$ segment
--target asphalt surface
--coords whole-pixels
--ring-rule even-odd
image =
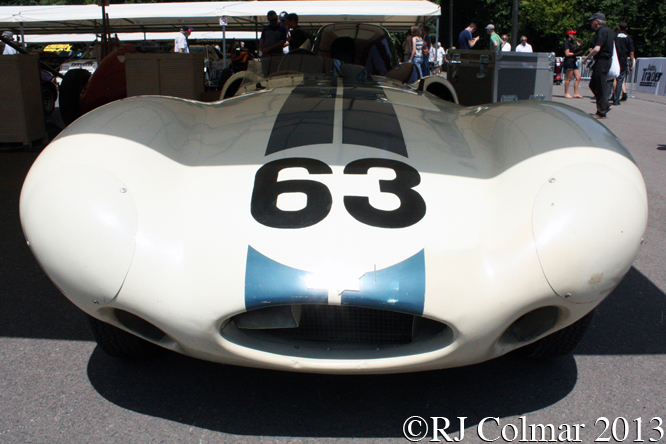
[[[403,436],[403,425],[409,417],[446,417],[454,424],[447,431],[460,440],[458,417],[465,417],[463,442],[476,443],[497,438],[495,442],[535,442],[541,435],[530,436],[530,425],[554,426],[557,442],[592,442],[599,436],[614,442],[634,442],[639,438],[661,442],[657,417],[666,421],[666,271],[666,183],[663,179],[666,168],[666,99],[640,94],[612,110],[604,122],[629,149],[643,173],[649,193],[650,215],[646,239],[631,270],[614,293],[598,308],[590,330],[573,354],[549,362],[534,362],[510,355],[472,367],[411,374],[376,376],[333,376],[300,374],[223,366],[167,353],[152,361],[130,363],[110,358],[97,349],[82,314],[49,282],[24,243],[18,216],[19,193],[24,177],[40,150],[0,150],[0,443],[330,443],[408,442]],[[596,110],[586,85],[580,85],[586,99],[564,100],[562,87],[555,86],[555,99],[592,113]],[[49,127],[53,136],[58,130],[57,113]],[[412,431],[423,432],[422,423],[414,422]],[[432,440],[432,422],[427,437],[421,442]],[[520,433],[513,439],[513,426]]]

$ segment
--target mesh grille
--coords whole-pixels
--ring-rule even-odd
[[[335,343],[395,344],[403,344],[411,342],[414,316],[395,312],[365,308],[345,306],[313,305],[303,305],[300,322],[297,328],[271,330],[271,334],[286,339],[296,339],[314,341],[323,341]]]

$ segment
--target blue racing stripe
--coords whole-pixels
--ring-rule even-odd
[[[267,156],[274,153],[301,146],[320,144],[329,144],[333,142],[334,119],[336,89],[331,87],[320,87],[300,85],[295,87],[283,105],[277,117],[269,139],[265,155]]]
[[[346,291],[342,293],[342,304],[363,307],[394,311],[421,316],[423,314],[425,298],[425,262],[424,249],[420,252],[405,260],[387,268],[375,271],[368,272],[360,279],[360,291]]]
[[[354,87],[343,89],[343,143],[371,147],[408,157],[406,145],[399,121],[392,103],[389,102],[382,88],[374,87]]]
[[[245,304],[247,310],[273,305],[298,304],[326,304],[328,300],[328,292],[324,290],[315,290],[307,288],[306,278],[310,273],[284,265],[265,256],[249,246],[246,265],[245,288]]]
[[[392,266],[379,270],[366,272],[360,280],[360,291],[344,291],[341,296],[341,305],[347,305],[387,310],[417,315],[423,315],[425,296],[425,262],[424,249],[413,256]],[[245,304],[247,310],[273,305],[298,304],[328,304],[328,291],[308,288],[305,280],[312,273],[310,272],[289,267],[271,259],[249,246],[246,265],[245,286]]]

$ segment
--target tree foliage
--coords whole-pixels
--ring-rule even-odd
[[[615,30],[620,22],[627,22],[629,26],[629,34],[633,38],[637,57],[666,57],[666,2],[649,0],[520,0],[518,28],[519,35],[526,35],[536,51],[543,52],[554,52],[559,55],[563,55],[562,45],[565,37],[564,33],[571,29],[575,30],[584,47],[592,43],[594,32],[590,27],[587,19],[595,12],[603,12],[607,18],[607,24]],[[511,36],[513,0],[469,0],[465,2],[454,2],[453,23],[453,46],[457,46],[457,35],[471,22],[477,23],[482,40],[478,44],[482,48],[487,48],[490,41],[483,28],[489,23],[493,23],[498,33]],[[448,38],[449,32],[449,0],[435,0],[442,5],[442,16],[440,22],[440,39],[444,45],[449,46]]]

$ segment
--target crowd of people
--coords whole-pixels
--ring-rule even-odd
[[[617,106],[628,99],[624,82],[627,76],[634,68],[635,55],[633,41],[628,35],[628,24],[623,22],[619,24],[617,32],[613,32],[606,24],[606,16],[598,11],[588,19],[591,27],[596,32],[591,49],[580,61],[591,69],[590,88],[594,94],[597,110],[593,117],[601,119],[605,118],[612,105]],[[263,28],[259,42],[260,57],[268,57],[282,55],[301,48],[311,49],[313,37],[299,26],[298,14],[283,12],[279,14],[272,10],[267,13],[268,24]],[[414,64],[420,78],[432,74],[442,75],[449,57],[439,41],[433,46],[429,26],[412,26],[408,31],[403,45],[404,61]],[[581,72],[578,59],[586,52],[576,37],[577,32],[572,29],[566,32],[563,45],[564,97],[568,99],[578,99],[583,98],[579,90]],[[491,23],[484,27],[489,37],[489,50],[500,52],[510,51],[532,53],[533,49],[523,34],[519,42],[514,49],[509,42],[507,34],[498,35],[495,26]],[[478,28],[475,23],[471,23],[458,35],[458,47],[463,50],[478,49],[477,45],[481,36],[474,36]],[[188,38],[194,28],[187,26],[183,26],[174,41],[174,52],[189,53]],[[609,73],[614,52],[619,62],[619,73],[609,81]],[[2,54],[12,54],[17,52],[7,44]],[[11,41],[14,35],[9,31],[5,31],[2,36]],[[573,79],[573,95],[568,92]]]
[[[299,26],[299,16],[295,13],[287,13],[285,10],[278,15],[276,11],[270,10],[267,15],[268,25],[263,27],[259,43],[260,56],[264,57],[277,56],[287,54],[300,48],[310,49],[312,41],[312,37],[309,33]]]
[[[589,18],[590,26],[596,33],[591,47],[588,53],[581,61],[591,69],[590,89],[594,93],[597,110],[593,117],[600,119],[606,118],[607,113],[611,108],[611,104],[616,106],[627,100],[627,94],[624,82],[628,74],[633,70],[635,57],[633,42],[627,33],[628,27],[627,23],[621,21],[615,33],[606,25],[606,18],[604,14],[599,12]],[[579,59],[585,51],[580,41],[576,39],[576,30],[570,30],[565,33],[565,38],[563,46],[564,57],[563,62],[563,70],[565,74],[564,87],[564,97],[568,99],[583,98],[579,91],[579,85],[581,78]],[[485,29],[490,37],[489,50],[501,52],[506,51],[512,51],[512,47],[508,40],[508,35],[504,34],[500,37],[497,33],[493,24],[488,24]],[[476,23],[471,23],[458,35],[458,44],[461,49],[474,49],[479,41],[481,36],[474,37],[477,27]],[[514,52],[533,53],[533,48],[527,41],[527,37],[523,35]],[[608,76],[614,49],[619,63],[619,75],[613,79]],[[569,92],[569,88],[573,78],[573,96]]]

